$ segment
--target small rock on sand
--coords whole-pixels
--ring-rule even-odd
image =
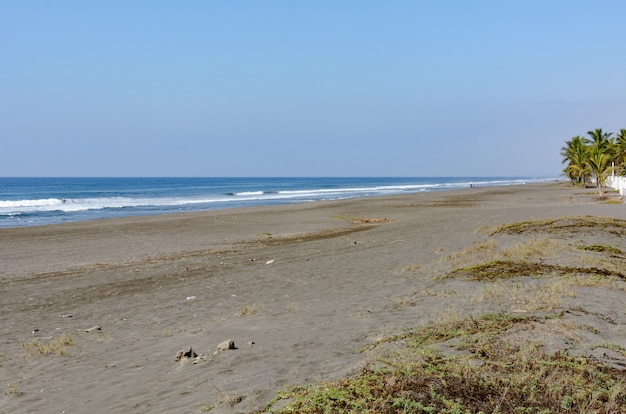
[[[190,346],[188,347],[183,349],[178,352],[175,359],[178,362],[185,358],[189,359],[198,357],[198,355]]]
[[[235,345],[234,340],[230,339],[224,341],[217,345],[217,350],[215,354],[222,351],[228,350],[232,350],[237,349]]]

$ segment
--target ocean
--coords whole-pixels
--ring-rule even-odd
[[[320,200],[333,200],[467,188],[472,183],[477,186],[512,185],[553,181],[553,178],[503,177],[431,177],[425,178],[357,177],[228,178],[17,178],[0,177],[0,227],[32,226],[108,218],[196,211],[253,206],[299,203]]]

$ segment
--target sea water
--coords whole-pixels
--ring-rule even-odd
[[[332,200],[455,189],[469,187],[471,183],[476,186],[512,185],[550,181],[554,178],[504,177],[431,177],[426,178],[374,177],[238,178],[7,178],[0,177],[0,227],[33,226],[85,220],[230,208],[307,202],[319,200]]]

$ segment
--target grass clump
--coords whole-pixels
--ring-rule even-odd
[[[542,319],[551,318],[554,316],[539,317],[524,315],[518,315],[506,313],[500,313],[496,314],[487,314],[478,319],[472,317],[462,318],[455,316],[449,317],[444,319],[440,322],[435,324],[416,328],[379,341],[378,344],[385,342],[395,342],[399,340],[410,339],[408,346],[413,348],[445,341],[454,338],[472,335],[481,332],[491,332],[497,334],[501,333],[510,328],[516,323],[532,321],[536,321]]]
[[[535,257],[546,257],[553,256],[558,249],[562,247],[560,243],[553,239],[532,237],[526,242],[516,244],[505,249],[501,253],[503,257],[511,259],[529,259]]]
[[[549,238],[543,238],[533,237],[526,241],[512,245],[500,251],[496,247],[496,243],[490,239],[483,242],[476,242],[471,246],[460,251],[446,256],[444,260],[449,261],[454,265],[458,266],[463,264],[470,263],[478,259],[495,261],[499,259],[512,260],[525,260],[533,258],[543,258],[555,255],[564,245],[553,239]]]
[[[454,263],[458,263],[468,259],[468,257],[473,257],[476,255],[486,256],[487,255],[494,255],[496,245],[493,240],[489,240],[482,242],[476,242],[471,246],[461,250],[461,251],[450,254],[444,257],[443,260],[450,261]]]
[[[17,385],[9,383],[7,386],[5,393],[6,396],[10,397],[19,396],[23,394],[23,392],[21,392],[17,386]]]
[[[507,343],[502,335],[516,324],[541,323],[541,317],[501,314],[490,314],[477,319],[470,318],[422,327],[389,340],[396,341],[403,340],[403,351],[398,353],[390,360],[379,360],[370,364],[354,377],[308,386],[299,386],[282,393],[264,409],[268,412],[314,414],[331,413],[523,413],[619,412],[620,408],[626,406],[626,373],[590,361],[580,357],[572,357],[565,354],[545,355],[538,344],[530,341],[517,346]],[[287,404],[275,410],[271,408],[278,399],[287,399]],[[456,352],[444,352],[443,349],[454,347]]]
[[[238,315],[242,317],[255,315],[261,310],[265,309],[266,308],[262,305],[257,304],[254,304],[250,305],[246,305],[242,306],[240,310]]]
[[[71,347],[75,345],[74,339],[71,335],[65,334],[57,337],[53,337],[50,341],[46,342],[35,341],[29,342],[20,342],[21,346],[25,349],[27,356],[51,355],[66,356],[67,354],[67,347]]]
[[[401,273],[412,272],[421,268],[421,264],[419,263],[412,263],[414,264],[409,264],[402,267],[398,273]]]
[[[580,250],[601,253],[605,253],[611,256],[618,257],[622,257],[626,256],[624,252],[623,252],[618,248],[612,246],[604,245],[590,245],[588,246],[579,246],[578,249]]]
[[[575,267],[554,265],[525,261],[495,260],[465,267],[453,270],[441,278],[465,276],[471,280],[480,281],[491,281],[524,276],[529,277],[538,277],[546,275],[555,274],[563,276],[581,275],[612,277],[618,277],[622,279],[626,279],[626,275],[616,271],[594,267]]]
[[[506,260],[496,260],[456,269],[448,273],[447,277],[452,277],[464,275],[475,281],[503,279],[524,276],[533,277],[545,275],[548,269],[545,265],[532,262],[521,262]]]
[[[585,231],[599,231],[619,236],[626,236],[626,220],[613,218],[590,216],[582,217],[563,217],[555,219],[540,220],[512,223],[499,226],[489,231],[489,235],[504,234],[520,234],[536,232],[561,233],[575,233]]]

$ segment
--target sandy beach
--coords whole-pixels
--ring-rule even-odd
[[[430,323],[446,313],[522,312],[568,310],[569,325],[583,327],[574,339],[558,329],[532,330],[549,353],[563,349],[594,357],[618,367],[626,367],[626,358],[615,352],[588,346],[610,342],[626,347],[626,282],[617,276],[626,258],[616,255],[611,283],[573,286],[552,303],[529,291],[487,296],[488,283],[458,278],[439,278],[454,269],[483,257],[472,253],[472,246],[490,246],[494,254],[534,238],[555,240],[561,246],[535,260],[561,266],[594,267],[594,252],[576,252],[571,245],[607,245],[626,253],[625,233],[588,230],[573,232],[493,235],[488,229],[506,224],[569,217],[593,217],[626,220],[626,205],[598,202],[595,192],[560,183],[482,188],[350,200],[95,221],[36,227],[0,229],[0,413],[244,413],[262,410],[281,388],[346,376],[358,369],[370,355],[361,349],[387,335],[412,326]],[[514,286],[531,286],[536,279],[519,277]],[[218,350],[218,344],[232,339],[235,349]],[[191,358],[176,356],[191,347]]]

